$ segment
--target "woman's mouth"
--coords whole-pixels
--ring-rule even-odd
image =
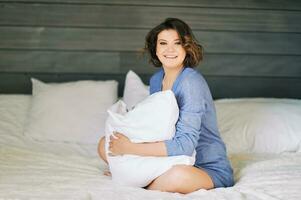
[[[168,59],[174,59],[178,57],[178,56],[165,55],[164,57]]]

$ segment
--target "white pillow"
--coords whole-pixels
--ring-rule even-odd
[[[127,106],[127,109],[130,110],[138,103],[142,101],[144,99],[149,95],[149,86],[145,85],[137,74],[130,70],[127,74],[126,76],[125,83],[124,91],[123,100]]]
[[[110,170],[112,174],[112,179],[117,182],[124,185],[139,187],[147,186],[153,180],[171,168],[173,165],[180,164],[192,165],[194,162],[194,158],[186,156],[158,157],[145,157],[133,155],[113,156],[108,156],[108,144],[110,135],[115,131],[122,133],[126,136],[133,142],[137,143],[142,142],[152,142],[170,139],[175,135],[175,126],[179,113],[176,98],[171,90],[155,93],[136,105],[134,109],[126,113],[126,105],[121,100],[114,105],[109,109],[109,117],[106,123],[106,143],[105,147],[109,164]]]
[[[227,147],[229,153],[238,153],[242,152],[257,153],[270,153],[293,152],[297,151],[301,143],[301,100],[283,99],[271,99],[257,98],[249,99],[227,99],[215,101],[217,113],[219,129]]]
[[[100,137],[104,135],[105,128],[104,127],[107,116],[106,110],[117,101],[117,81],[80,81],[64,83],[55,83],[47,84],[33,78],[31,79],[33,86],[33,97],[28,120],[24,135],[37,140],[43,141],[64,142],[84,144],[97,144]]]

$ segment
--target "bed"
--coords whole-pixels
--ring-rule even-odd
[[[88,139],[83,141],[81,135],[62,136],[52,132],[40,134],[33,131],[46,129],[66,127],[65,123],[52,122],[48,120],[62,120],[57,117],[53,119],[45,118],[51,127],[42,123],[41,115],[45,112],[51,115],[50,111],[64,118],[64,112],[69,110],[65,107],[60,107],[48,90],[52,87],[57,92],[62,83],[49,85],[33,79],[33,95],[10,94],[10,95],[0,94],[0,199],[79,199],[83,200],[98,199],[225,199],[233,200],[238,199],[256,199],[269,200],[279,199],[294,200],[301,199],[301,100],[291,99],[255,98],[221,99],[215,101],[220,131],[228,150],[228,155],[234,170],[235,180],[235,186],[227,188],[219,188],[207,191],[202,189],[186,195],[180,194],[146,190],[142,188],[123,186],[112,181],[110,177],[102,174],[109,167],[97,156],[97,140],[93,143],[100,135],[94,135],[92,130]],[[141,100],[146,95],[147,87],[133,73],[131,79],[127,77],[125,88],[125,100],[131,103]],[[103,106],[99,108],[104,111],[113,102],[117,101],[117,84],[113,81],[104,87],[101,82],[101,99],[104,95],[106,99],[99,100]],[[75,105],[89,100],[72,101],[74,93],[66,96],[56,96],[56,98],[67,98],[72,110],[76,110]],[[61,95],[66,93],[72,85],[64,85]],[[40,127],[31,127],[27,125],[33,121],[37,124],[42,124]],[[75,124],[73,120],[69,126],[89,126],[86,124]],[[103,111],[101,117],[96,119],[104,121],[106,115]],[[88,113],[83,113],[80,117],[89,117]],[[85,83],[83,90],[91,84]],[[37,98],[39,93],[45,96]],[[95,106],[91,102],[89,106]],[[67,118],[71,116],[67,112]],[[83,93],[88,96],[92,94]]]

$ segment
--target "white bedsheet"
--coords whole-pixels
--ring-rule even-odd
[[[232,155],[231,159],[235,172],[236,183],[234,187],[214,189],[209,191],[202,190],[186,195],[166,193],[167,192],[150,191],[139,188],[135,188],[120,186],[111,181],[111,178],[102,174],[106,167],[105,163],[96,158],[87,157],[78,155],[58,155],[51,153],[35,151],[16,147],[1,146],[0,153],[0,199],[180,199],[227,199],[231,200],[238,199],[274,199],[297,200],[301,198],[301,154],[271,155]]]
[[[187,195],[155,191],[151,191],[139,188],[120,186],[113,182],[110,177],[104,176],[103,172],[108,166],[96,156],[96,150],[95,146],[83,146],[75,144],[43,143],[36,142],[25,138],[22,134],[22,127],[26,112],[23,108],[24,100],[14,102],[14,110],[5,110],[4,102],[0,100],[0,120],[0,200],[7,199],[13,200],[34,199],[54,199],[58,200],[75,199],[87,200],[106,199],[135,199],[139,200],[144,199],[197,199],[208,200],[216,199],[220,200],[224,199],[229,200],[244,199],[257,200],[274,200],[278,199],[293,200],[297,200],[301,199],[301,153],[290,153],[278,155],[271,155],[239,154],[229,156],[234,169],[236,182],[234,187],[213,189],[208,191],[204,190],[200,190]]]

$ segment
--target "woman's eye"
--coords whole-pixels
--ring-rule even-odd
[[[178,45],[181,45],[181,42],[177,42],[174,44]]]
[[[160,42],[160,45],[166,45],[166,42]]]

